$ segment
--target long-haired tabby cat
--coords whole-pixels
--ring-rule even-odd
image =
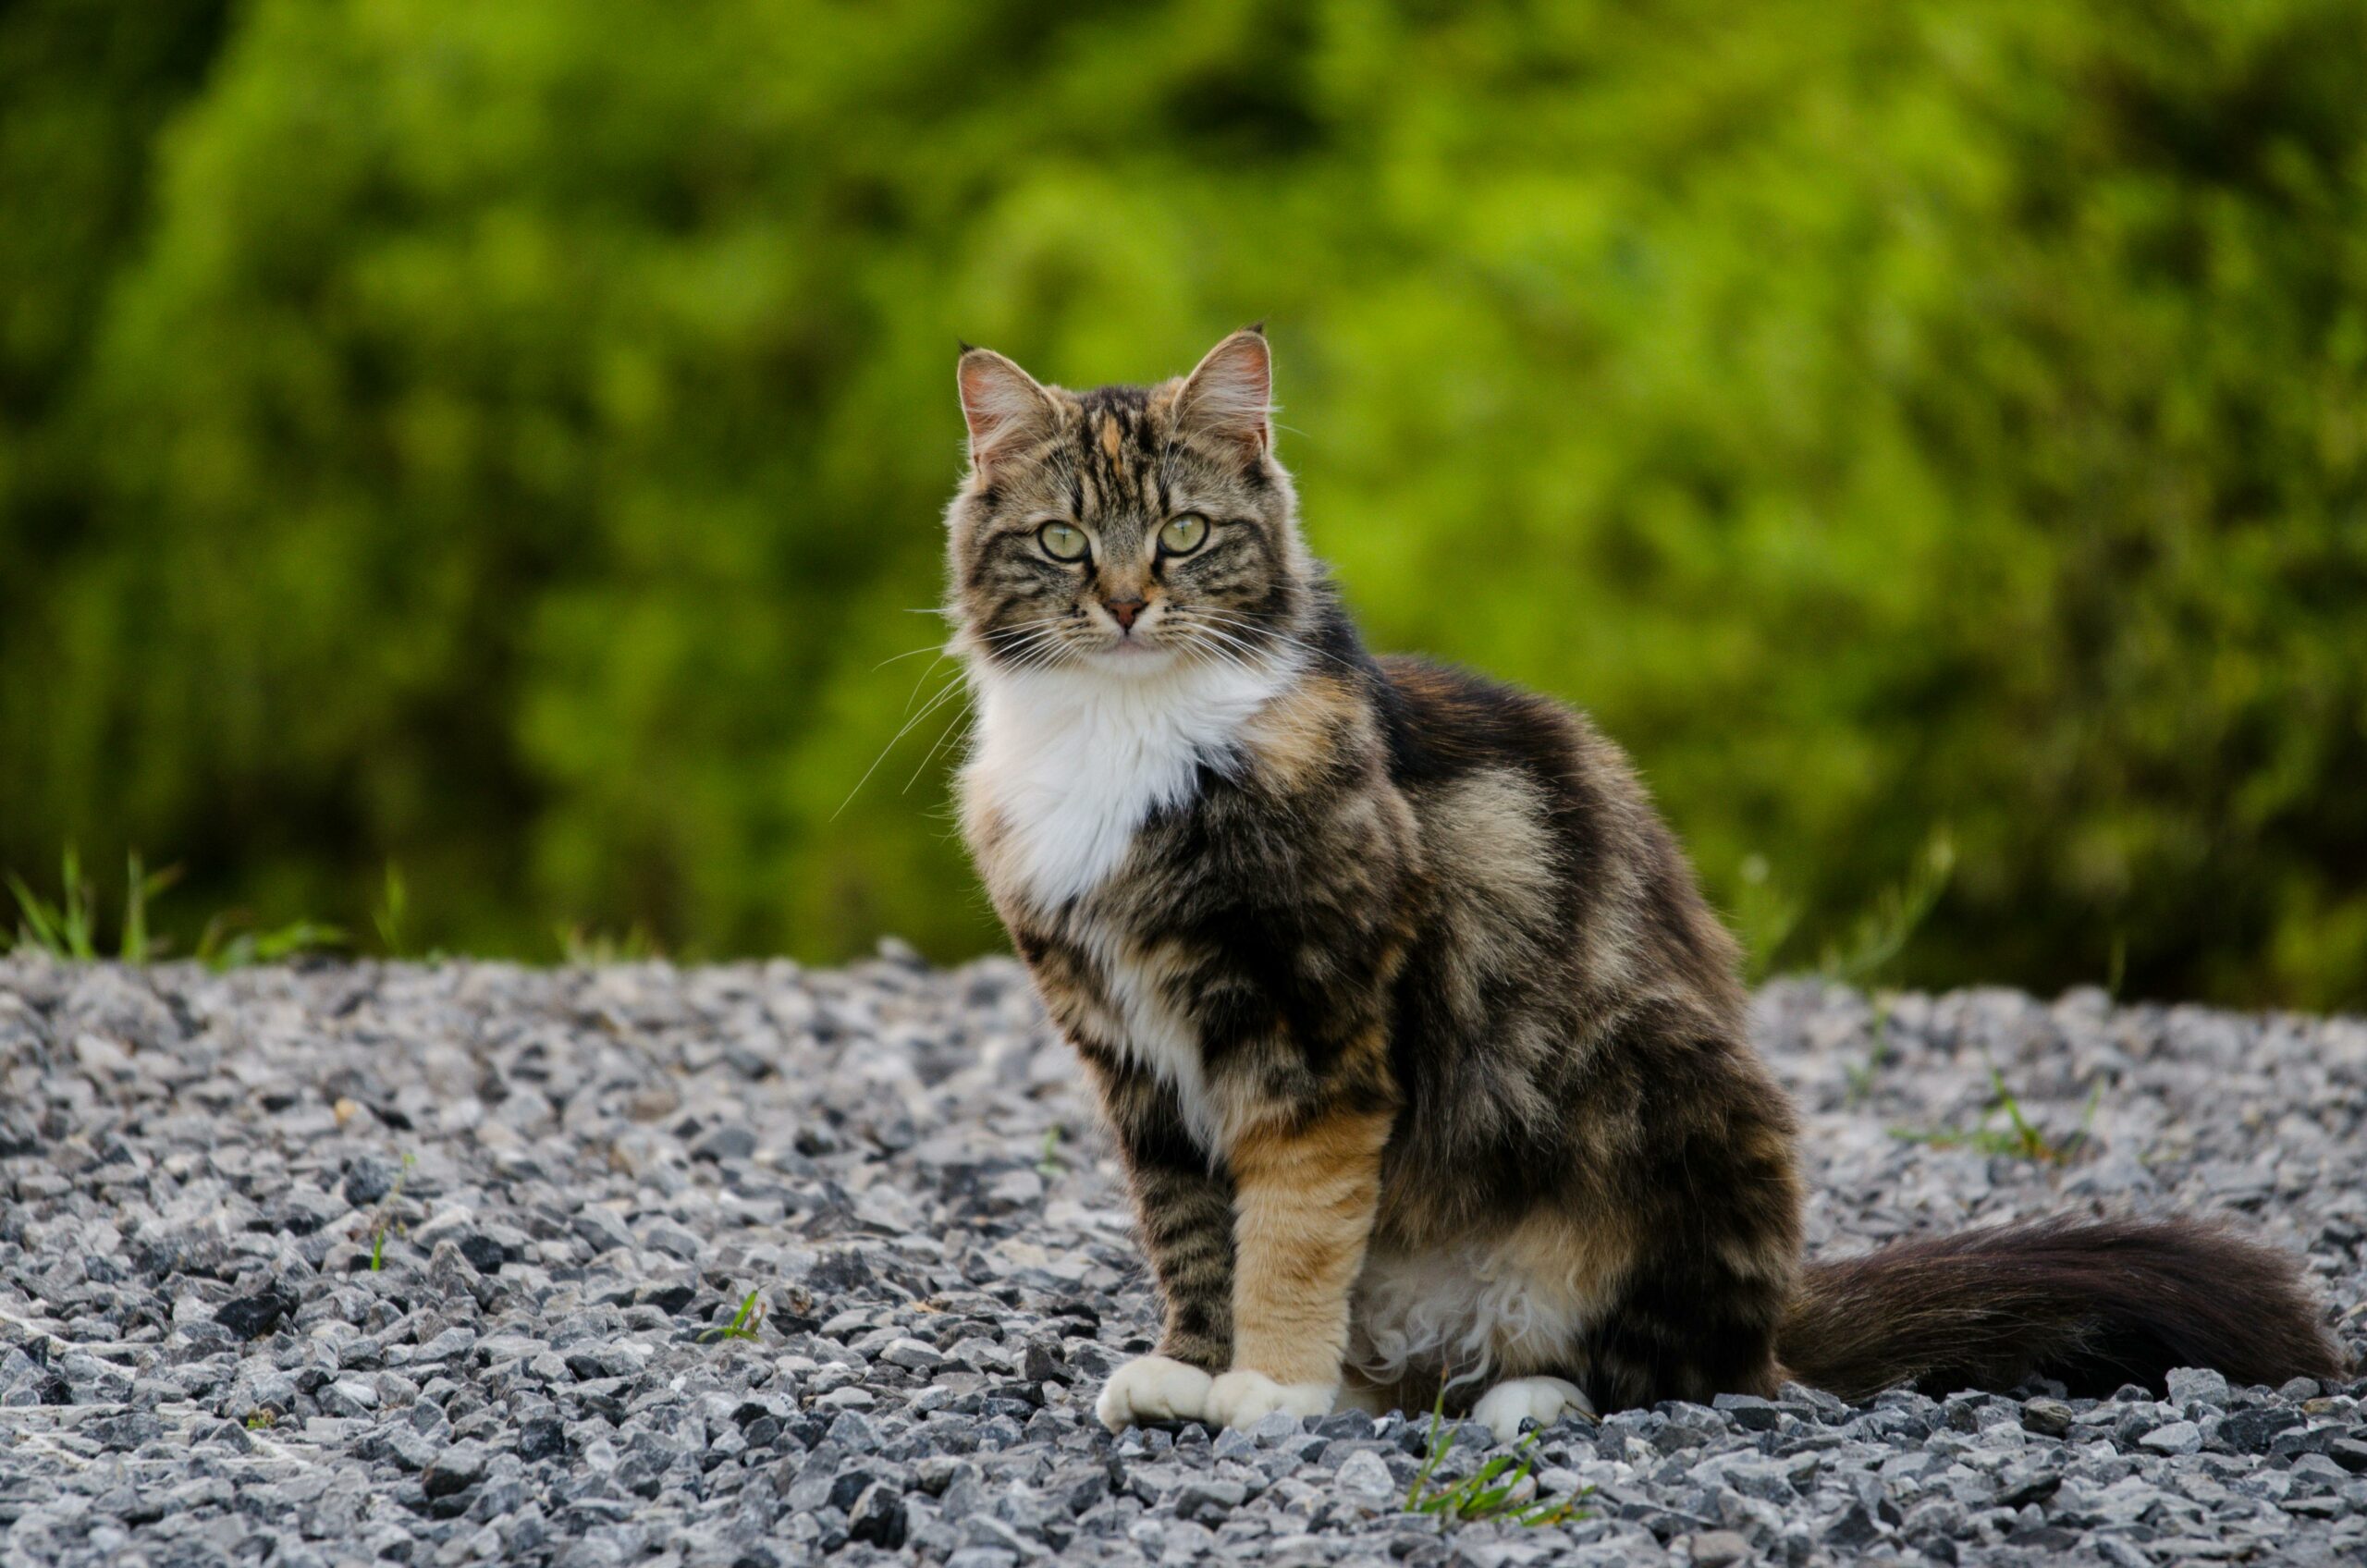
[[[1545,699],[1437,665],[1369,655],[1298,531],[1292,483],[1271,450],[1269,343],[1257,328],[1229,336],[1180,380],[1075,393],[1039,384],[1004,356],[970,349],[958,363],[972,467],[949,509],[953,613],[979,713],[975,746],[961,778],[963,825],[984,879],[1050,1011],[1094,1078],[1124,1162],[1166,1314],[1158,1350],[1118,1369],[1098,1397],[1104,1423],[1175,1418],[1241,1426],[1271,1412],[1429,1405],[1440,1390],[1503,1434],[1532,1417],[1773,1389],[1787,1376],[1854,1398],[1894,1386],[2005,1388],[2035,1373],[2099,1391],[2191,1363],[2253,1383],[2334,1372],[2336,1357],[2290,1265],[2269,1251],[2191,1220],[2054,1220],[1901,1243],[1854,1260],[1804,1265],[1796,1118],[1748,1041],[1735,949],[1620,752],[1580,717]]]

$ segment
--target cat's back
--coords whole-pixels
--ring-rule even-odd
[[[1492,969],[1553,971],[1576,960],[1575,981],[1617,988],[1679,989],[1721,1004],[1739,1001],[1733,941],[1703,901],[1682,848],[1654,808],[1626,753],[1581,713],[1549,697],[1461,668],[1411,656],[1377,658],[1376,703],[1392,778],[1413,810],[1435,888],[1437,937]]]

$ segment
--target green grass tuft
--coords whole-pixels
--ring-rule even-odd
[[[345,947],[349,936],[340,926],[302,919],[280,926],[264,929],[243,928],[244,915],[218,914],[209,920],[193,956],[216,972],[276,962],[304,953]]]
[[[16,945],[43,951],[59,960],[91,962],[104,958],[99,942],[99,902],[95,888],[83,877],[78,847],[68,845],[61,854],[60,898],[55,904],[41,896],[13,872],[6,879],[17,905],[20,920]],[[167,943],[151,934],[148,914],[150,901],[177,881],[180,873],[177,865],[148,873],[138,851],[127,854],[125,900],[117,956],[124,962],[144,963],[163,955]]]
[[[383,1271],[385,1240],[393,1222],[393,1209],[401,1198],[408,1177],[415,1163],[415,1155],[406,1151],[402,1156],[396,1179],[386,1194],[375,1207],[376,1212],[372,1232],[370,1269],[374,1273]]]
[[[1971,1129],[1922,1130],[1893,1128],[1894,1137],[1939,1148],[1970,1147],[1987,1155],[2018,1158],[2043,1165],[2061,1166],[2072,1163],[2088,1145],[2104,1087],[2101,1080],[2094,1085],[2079,1128],[2058,1140],[2050,1136],[2029,1117],[1997,1069],[1992,1065],[1993,1097],[1981,1124]],[[2002,1110],[2007,1121],[2004,1127],[1990,1126],[1990,1120]]]
[[[13,871],[4,878],[20,916],[14,947],[43,951],[61,961],[95,962],[109,956],[100,949],[100,903],[96,889],[83,876],[78,848],[69,844],[61,854],[60,895],[55,902],[44,898]],[[249,929],[242,915],[223,913],[209,921],[192,956],[214,969],[224,970],[285,959],[305,951],[343,946],[346,934],[336,926],[305,919],[270,929]],[[151,963],[167,955],[168,940],[152,932],[151,903],[180,878],[180,868],[176,864],[150,873],[137,850],[127,853],[123,913],[115,957],[126,963]]]
[[[1433,1476],[1454,1445],[1454,1434],[1443,1421],[1443,1390],[1432,1409],[1428,1457],[1410,1487],[1404,1503],[1405,1512],[1435,1518],[1442,1525],[1494,1520],[1533,1529],[1588,1518],[1588,1513],[1577,1506],[1576,1498],[1516,1501],[1515,1495],[1534,1474],[1536,1432],[1524,1436],[1512,1453],[1493,1456],[1471,1476],[1450,1485],[1432,1488]]]
[[[407,884],[398,864],[391,857],[386,864],[381,900],[373,911],[373,925],[378,937],[382,952],[387,958],[401,958],[407,953],[405,925],[408,912]]]
[[[751,1290],[745,1296],[733,1318],[729,1324],[705,1330],[700,1337],[701,1342],[717,1342],[737,1340],[754,1341],[759,1337],[757,1331],[767,1311],[757,1291]]]
[[[20,921],[17,945],[43,950],[60,960],[96,960],[94,891],[82,878],[78,848],[68,845],[62,854],[61,900],[54,905],[38,896],[21,877],[11,872],[6,880],[19,910]]]
[[[622,962],[638,962],[664,958],[664,950],[647,927],[637,923],[621,935],[595,930],[579,925],[558,927],[556,936],[564,963],[570,967],[595,967]]]

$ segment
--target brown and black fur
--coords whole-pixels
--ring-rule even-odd
[[[1230,337],[1187,380],[1078,394],[1038,386],[997,355],[963,359],[975,468],[948,514],[960,645],[984,683],[1007,671],[1079,664],[1118,636],[1092,606],[1143,598],[1184,657],[1283,662],[1289,678],[1199,768],[1187,793],[1147,813],[1106,877],[1051,898],[1028,880],[986,763],[965,778],[964,827],[990,892],[1051,1013],[1092,1074],[1125,1164],[1166,1312],[1159,1354],[1213,1373],[1249,1368],[1284,1385],[1355,1387],[1381,1281],[1472,1250],[1537,1287],[1550,1332],[1504,1332],[1488,1353],[1491,1375],[1566,1378],[1603,1410],[1727,1392],[1768,1393],[1791,1376],[1856,1397],[1895,1385],[2003,1387],[2041,1373],[2102,1390],[2195,1363],[2254,1382],[2332,1372],[2336,1358],[2288,1264],[2207,1225],[2177,1221],[2061,1221],[1902,1243],[1859,1260],[1804,1267],[1796,1116],[1748,1042],[1735,949],[1620,752],[1583,718],[1551,702],[1455,669],[1369,655],[1297,532],[1294,492],[1269,447],[1262,335]],[[1422,1403],[1466,1369],[1451,1348],[1393,1364],[1367,1396]],[[1210,519],[1209,543],[1187,559],[1151,555],[1148,541],[1181,509]],[[1075,565],[1048,559],[1034,531],[1049,516],[1093,529],[1094,557]],[[1147,1021],[1197,1050],[1184,1069],[1140,1038]]]

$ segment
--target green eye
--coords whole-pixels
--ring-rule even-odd
[[[1188,555],[1199,547],[1208,535],[1208,525],[1205,518],[1196,514],[1182,514],[1171,520],[1159,531],[1159,541],[1162,552],[1171,556]]]
[[[1049,522],[1038,530],[1037,539],[1045,553],[1055,560],[1070,562],[1081,559],[1088,553],[1089,542],[1084,531],[1073,525],[1060,522]]]

